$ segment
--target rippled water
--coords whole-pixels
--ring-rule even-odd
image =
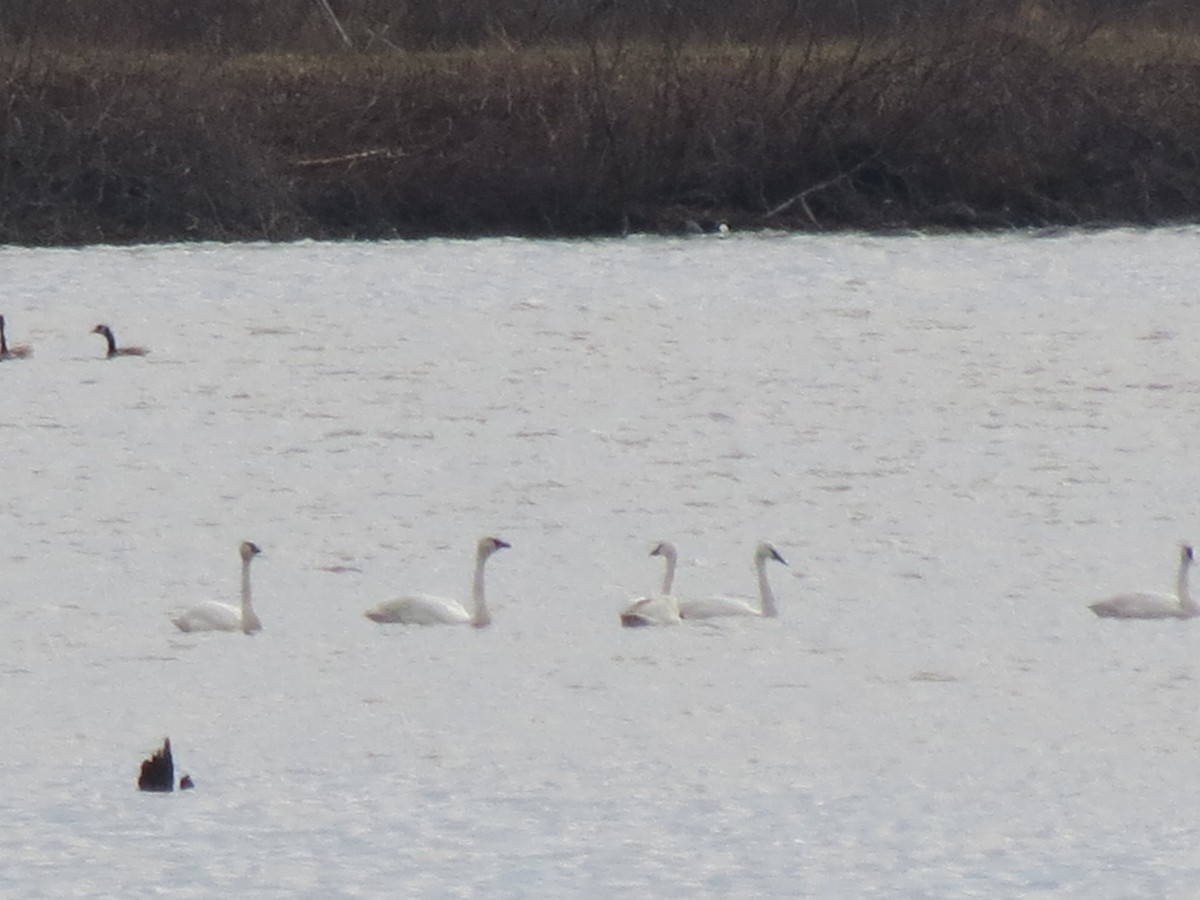
[[[1187,897],[1200,877],[1196,835],[1197,624],[1097,621],[1085,604],[1122,588],[1171,588],[1178,540],[1199,537],[1200,383],[1196,361],[1200,232],[1183,231],[996,238],[763,237],[575,243],[507,241],[0,251],[9,340],[35,344],[33,360],[1,363],[0,719],[8,726],[0,772],[0,895],[28,897],[727,896]],[[662,576],[648,549],[663,538],[680,546],[679,594],[753,593],[752,545],[769,538],[792,565],[771,567],[781,618],[623,631],[616,612]],[[488,565],[492,629],[378,627],[361,613],[407,588],[465,595],[475,538],[488,532],[513,544]],[[177,634],[169,615],[205,598],[236,598],[240,539],[263,546],[254,574],[259,636]],[[133,790],[138,762],[168,733],[198,790],[161,797]],[[147,359],[102,360],[96,321],[153,351]]]

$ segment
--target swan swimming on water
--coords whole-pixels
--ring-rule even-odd
[[[458,600],[424,595],[408,595],[384,602],[366,612],[366,617],[381,624],[393,623],[425,625],[446,624],[456,625],[469,624],[477,628],[489,625],[491,621],[484,594],[484,568],[487,561],[496,551],[511,547],[508,543],[496,537],[484,537],[478,540],[472,590],[473,610],[470,614]]]
[[[142,347],[134,346],[118,347],[112,330],[106,324],[98,324],[93,328],[91,333],[100,334],[105,337],[107,344],[106,358],[112,358],[122,356],[144,356],[148,354],[148,350]]]
[[[680,603],[680,614],[683,619],[697,619],[734,616],[756,616],[766,618],[776,617],[777,613],[775,598],[767,578],[766,563],[770,559],[786,565],[787,563],[771,544],[763,542],[757,545],[754,557],[759,589],[759,603],[757,607],[749,601],[738,598],[727,598],[721,597]]]
[[[0,360],[19,359],[25,359],[32,355],[32,349],[27,345],[14,345],[11,347],[8,345],[5,333],[5,320],[3,315],[0,315]]]
[[[1099,617],[1134,619],[1192,618],[1200,615],[1200,608],[1191,597],[1188,584],[1188,572],[1194,557],[1192,545],[1182,544],[1180,548],[1180,556],[1177,580],[1177,595],[1147,592],[1137,592],[1117,595],[1090,605],[1090,609]]]
[[[203,631],[241,631],[246,634],[251,634],[262,629],[261,622],[251,606],[250,561],[262,551],[252,542],[247,541],[240,544],[239,551],[242,562],[241,579],[241,607],[215,601],[210,601],[194,607],[171,621],[183,632]]]
[[[660,542],[651,550],[650,556],[663,556],[667,565],[660,593],[635,599],[622,610],[620,616],[621,626],[630,627],[677,624],[680,620],[679,602],[671,593],[677,560],[676,548],[670,542]]]

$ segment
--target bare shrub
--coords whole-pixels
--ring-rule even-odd
[[[98,71],[48,57],[13,70],[0,86],[0,134],[0,241],[48,243],[214,237],[218,238],[279,237],[295,233],[296,223],[287,194],[272,174],[267,158],[203,93],[191,90],[179,72],[113,67]]]
[[[329,0],[357,52],[345,52],[315,3],[243,3],[235,15],[225,0],[206,0],[171,24],[155,20],[174,6],[143,1],[141,20],[92,23],[145,46],[135,52],[55,42],[36,3],[0,6],[0,32],[23,39],[0,50],[0,240],[26,242],[510,233],[586,234],[679,229],[694,220],[726,221],[737,227],[835,228],[998,227],[1195,218],[1199,209],[1200,43],[1187,32],[1112,23],[1150,20],[1151,11],[998,0],[983,7],[946,0],[903,5],[864,0],[817,5],[771,0],[737,17],[712,0],[531,0],[509,5]],[[109,7],[72,5],[79,23]],[[272,47],[276,52],[232,52],[231,45]],[[302,44],[321,52],[278,52]],[[436,44],[437,52],[399,49]]]

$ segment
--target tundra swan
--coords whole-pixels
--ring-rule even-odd
[[[1190,595],[1188,584],[1188,572],[1194,557],[1192,545],[1181,544],[1177,580],[1177,595],[1147,592],[1137,592],[1117,595],[1090,605],[1091,610],[1099,617],[1134,619],[1191,618],[1200,615],[1200,609]]]
[[[149,758],[142,762],[139,774],[138,783],[139,790],[154,792],[170,792],[174,790],[174,764],[169,737],[165,738],[162,747]],[[179,788],[185,790],[194,787],[191,777],[186,774],[180,779]]]
[[[23,359],[32,355],[32,349],[27,345],[15,345],[11,347],[8,345],[5,333],[5,320],[3,315],[0,315],[0,360],[17,359]]]
[[[680,616],[685,619],[698,619],[731,616],[757,616],[766,618],[775,617],[777,613],[775,598],[767,578],[766,563],[770,559],[786,565],[788,564],[771,544],[763,542],[757,545],[754,556],[754,562],[757,574],[760,601],[757,607],[745,599],[719,597],[680,603]]]
[[[635,599],[622,610],[620,617],[622,626],[633,627],[676,624],[680,621],[679,604],[676,598],[671,594],[677,559],[676,548],[670,542],[661,542],[651,550],[650,556],[663,556],[667,565],[660,593]]]
[[[142,347],[132,346],[118,347],[111,329],[107,325],[99,324],[92,329],[92,333],[100,334],[105,337],[107,344],[106,358],[112,358],[120,356],[144,356],[148,354],[148,350]]]
[[[489,557],[497,551],[512,546],[497,537],[483,537],[478,541],[472,590],[473,612],[469,613],[459,601],[426,595],[408,595],[384,602],[365,613],[368,618],[379,623],[395,623],[425,625],[444,624],[469,624],[475,627],[486,627],[491,621],[484,594],[484,567]]]
[[[260,630],[263,625],[251,606],[250,561],[262,551],[252,542],[247,541],[240,544],[239,551],[242,562],[240,607],[216,601],[210,601],[199,605],[171,620],[183,632],[218,630],[223,631],[241,631],[248,635]]]

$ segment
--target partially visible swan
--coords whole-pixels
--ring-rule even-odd
[[[262,623],[251,606],[250,561],[262,551],[252,542],[247,541],[240,544],[239,551],[242,562],[241,593],[241,607],[215,601],[210,601],[194,607],[171,621],[183,632],[220,630],[218,631],[240,631],[249,635],[262,629]]]
[[[169,737],[165,738],[162,747],[149,758],[142,762],[139,774],[138,783],[138,790],[156,792],[170,792],[174,790],[174,764]],[[179,788],[183,790],[193,788],[194,784],[190,776],[186,774],[180,779]]]
[[[120,356],[145,356],[149,352],[146,348],[135,346],[118,347],[111,329],[107,325],[99,324],[92,329],[92,333],[100,334],[105,337],[107,344],[106,358],[112,358]]]
[[[1137,592],[1117,595],[1090,605],[1090,609],[1099,617],[1134,619],[1192,618],[1200,615],[1200,606],[1191,598],[1188,583],[1188,572],[1194,558],[1192,545],[1181,544],[1177,580],[1177,595],[1147,592]]]
[[[22,359],[27,358],[32,355],[32,349],[27,345],[15,345],[10,347],[7,342],[5,332],[5,320],[3,315],[0,315],[0,360],[17,359]]]
[[[679,603],[671,593],[677,560],[676,548],[670,542],[661,542],[651,550],[650,555],[665,557],[666,569],[660,594],[638,598],[628,604],[620,613],[621,626],[630,627],[677,624],[680,620]]]
[[[755,551],[754,562],[757,574],[760,601],[757,607],[745,599],[720,597],[680,603],[680,614],[683,619],[699,619],[732,616],[757,616],[766,618],[775,617],[777,613],[775,598],[766,576],[766,562],[771,559],[787,566],[787,563],[771,544],[763,542],[758,544]]]
[[[475,568],[472,586],[473,610],[470,614],[458,600],[425,595],[410,595],[383,602],[365,613],[368,618],[379,623],[394,623],[423,625],[446,624],[469,624],[477,628],[489,625],[491,621],[484,594],[484,567],[489,557],[497,551],[512,546],[497,537],[483,537],[478,541]]]

